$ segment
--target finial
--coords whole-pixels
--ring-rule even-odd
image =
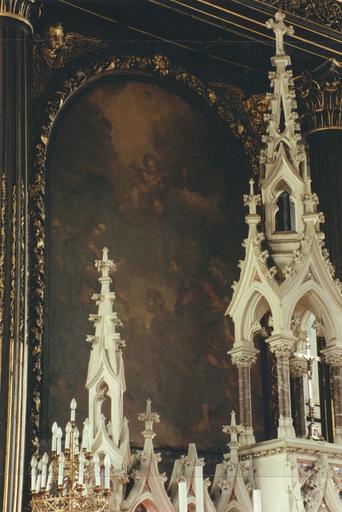
[[[236,425],[236,415],[235,411],[231,411],[231,423],[232,424],[223,426],[222,431],[227,434],[230,435],[230,443],[228,443],[228,446],[236,446],[238,443],[238,435],[241,434],[245,432],[245,428],[241,425]]]
[[[109,259],[108,254],[109,256],[109,251],[107,247],[104,247],[102,251],[103,255],[101,260],[96,260],[95,262],[95,266],[98,270],[98,271],[102,273],[102,277],[104,277],[108,278],[109,276],[109,271],[115,271],[116,269],[115,265],[113,261]]]
[[[254,183],[255,183],[253,178],[252,177],[249,181],[250,187],[250,196],[253,196],[254,194]]]
[[[272,18],[265,23],[267,28],[272,29],[275,34],[276,38],[276,55],[281,56],[285,56],[284,43],[284,35],[288,34],[289,35],[294,35],[294,30],[292,25],[287,26],[284,22],[285,15],[282,11],[278,11],[275,15],[275,20]]]
[[[108,253],[109,251],[107,247],[104,247],[103,250],[103,256],[102,260],[104,261],[108,261]]]
[[[146,399],[146,409],[145,413],[139,413],[138,416],[138,420],[145,423],[145,429],[142,433],[143,437],[146,439],[150,438],[151,439],[155,438],[155,434],[153,430],[153,424],[155,423],[159,423],[160,421],[160,417],[157,413],[153,412],[152,411],[152,403],[150,399]]]

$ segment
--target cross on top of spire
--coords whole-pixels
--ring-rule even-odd
[[[115,262],[114,264],[113,260],[108,259],[108,248],[104,246],[103,250],[103,254],[102,259],[95,262],[95,266],[98,270],[98,271],[102,273],[102,277],[109,277],[109,272],[111,271],[115,271],[116,269]]]
[[[154,431],[153,430],[153,424],[155,423],[159,423],[160,421],[160,417],[157,413],[153,412],[152,413],[151,405],[152,403],[150,399],[146,399],[146,411],[143,413],[139,413],[138,418],[138,420],[145,423],[145,429],[142,433],[143,437],[146,439],[153,439],[156,435]]]
[[[238,443],[238,435],[244,433],[245,431],[245,427],[236,424],[236,415],[235,411],[231,411],[231,424],[229,425],[224,425],[222,429],[223,432],[229,435],[230,435],[230,442],[228,445],[234,444]]]
[[[282,11],[278,11],[275,15],[275,21],[273,18],[269,19],[266,23],[266,27],[273,30],[275,34],[276,38],[276,55],[281,56],[285,56],[284,41],[284,35],[294,35],[294,29],[292,25],[287,25],[284,23],[285,15]]]

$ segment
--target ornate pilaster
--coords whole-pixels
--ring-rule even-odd
[[[289,336],[283,335],[275,335],[270,337],[267,341],[269,344],[271,352],[275,354],[277,363],[277,378],[278,388],[279,410],[279,414],[278,437],[295,437],[295,433],[293,425],[291,404],[290,381],[290,370],[289,359],[294,349],[295,339]]]
[[[304,386],[303,378],[307,371],[307,363],[306,359],[293,356],[289,360],[289,364],[291,380],[293,415],[293,420],[297,437],[306,437],[305,407]]]
[[[241,434],[240,441],[241,445],[249,445],[255,443],[252,421],[251,385],[250,378],[250,371],[251,365],[255,363],[258,351],[251,347],[247,348],[236,348],[229,352],[231,356],[233,364],[238,367],[239,397],[239,402],[240,420],[241,424],[244,428],[244,432]]]
[[[331,369],[332,379],[333,392],[334,408],[334,419],[335,427],[334,442],[338,444],[342,444],[342,348],[338,347],[329,347],[323,350],[322,349],[326,363],[330,365]]]
[[[22,496],[24,475],[27,375],[29,353],[27,339],[27,184],[28,142],[28,100],[32,29],[28,17],[35,2],[31,0],[0,0],[0,169],[1,191],[0,202],[1,216],[0,275],[1,279],[0,314],[0,348],[1,352],[0,403],[1,411],[0,434],[0,465],[2,469],[0,479],[0,507],[3,512],[18,512],[22,510]]]

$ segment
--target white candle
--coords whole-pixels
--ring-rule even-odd
[[[84,423],[84,427],[82,433],[82,438],[81,449],[87,451],[88,445],[88,439],[89,425],[89,421],[87,418]]]
[[[65,446],[65,450],[69,450],[70,448],[70,443],[71,433],[72,427],[70,422],[68,422],[66,426]]]
[[[61,453],[61,448],[62,434],[62,430],[60,426],[57,430],[56,437],[57,435],[57,455],[60,455]]]
[[[179,512],[186,512],[188,511],[187,502],[187,483],[185,479],[181,479],[178,483],[178,487],[179,507]]]
[[[105,483],[104,485],[106,490],[109,490],[110,488],[110,477],[111,461],[109,455],[107,454],[104,459],[105,475]]]
[[[48,458],[48,454],[45,452],[42,458],[42,473],[41,484],[41,488],[44,489],[46,488],[47,478],[47,472]]]
[[[39,493],[41,489],[42,471],[42,461],[41,459],[38,463],[38,477],[36,481],[36,493]]]
[[[261,494],[261,490],[259,489],[254,489],[253,492],[253,512],[262,512]]]
[[[91,451],[91,449],[92,439],[90,425],[87,432],[87,452],[90,453]]]
[[[53,462],[51,462],[49,466],[49,470],[47,483],[46,488],[47,491],[50,491],[52,485],[53,477]]]
[[[93,458],[94,470],[95,482],[95,486],[99,486],[101,485],[100,474],[100,470],[99,459],[98,455],[95,455]]]
[[[196,512],[204,512],[204,506],[203,485],[203,466],[199,465],[195,465],[195,485],[196,507]]]
[[[84,482],[84,471],[85,457],[83,452],[81,452],[79,456],[79,466],[78,483],[81,487],[82,486]]]
[[[59,456],[58,473],[58,486],[62,486],[64,482],[64,454],[62,453],[61,452]]]
[[[71,400],[70,407],[71,411],[70,412],[70,421],[73,423],[75,423],[76,412],[77,404],[76,400],[74,398]]]
[[[37,464],[38,464],[37,460],[35,456],[33,456],[31,460],[31,491],[35,491],[36,486],[37,468]]]
[[[76,455],[79,453],[79,431],[76,427],[74,430],[74,451]]]
[[[52,452],[54,452],[55,453],[57,449],[57,436],[58,426],[56,422],[54,422],[52,426]]]

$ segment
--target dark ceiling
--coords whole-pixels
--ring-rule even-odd
[[[247,93],[265,89],[267,81],[267,71],[270,66],[270,57],[273,52],[273,34],[265,26],[265,21],[277,10],[265,0],[66,0],[49,0],[44,4],[38,28],[41,32],[52,23],[62,22],[66,31],[95,36],[108,42],[115,52],[126,52],[163,51],[196,72],[200,72],[203,79],[209,80],[226,80],[241,85]],[[295,74],[315,68],[328,59],[341,59],[341,33],[326,26],[289,14],[287,19],[295,27],[295,35],[288,38],[287,48],[292,57]]]

